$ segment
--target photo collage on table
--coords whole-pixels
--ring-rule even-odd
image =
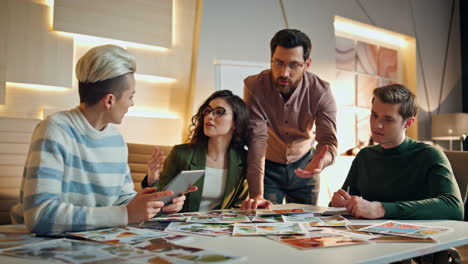
[[[212,237],[227,236],[241,237],[250,236],[261,236],[301,250],[331,247],[357,245],[378,242],[384,243],[407,242],[437,243],[436,237],[451,231],[451,228],[444,228],[407,224],[390,221],[372,226],[351,224],[348,219],[340,215],[325,216],[317,211],[307,211],[300,208],[295,209],[243,211],[239,210],[216,210],[205,212],[172,214],[154,218],[139,225],[109,228],[80,232],[70,232],[65,235],[81,240],[76,240],[68,238],[54,239],[35,237],[30,234],[8,234],[0,233],[0,254],[8,256],[68,263],[173,263],[236,263],[247,260],[242,256],[237,256],[180,244],[187,244],[198,238],[192,234]]]

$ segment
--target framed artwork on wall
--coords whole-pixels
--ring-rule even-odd
[[[357,107],[367,108],[370,109],[372,105],[371,100],[372,102],[372,93],[375,88],[379,87],[379,79],[376,77],[370,75],[362,74],[358,74],[357,79],[357,99],[356,103]]]
[[[392,80],[396,80],[398,76],[398,51],[396,50],[384,47],[380,47],[379,49],[378,64],[378,74],[379,76],[384,78],[388,78]]]
[[[350,71],[355,71],[356,63],[356,57],[355,40],[337,36],[336,39],[335,53],[336,63],[336,68],[338,69]]]
[[[401,75],[399,65],[401,65],[399,50],[392,46],[387,46],[373,42],[357,38],[346,36],[337,35],[335,41],[336,76],[332,86],[332,90],[335,96],[338,108],[338,116],[341,116],[341,123],[344,116],[352,122],[346,122],[346,128],[342,125],[338,127],[338,130],[353,131],[353,138],[338,131],[338,135],[341,135],[340,141],[345,147],[354,146],[363,147],[368,145],[371,136],[369,122],[370,113],[372,105],[372,93],[375,88],[399,82]],[[345,115],[339,111],[347,112]],[[354,118],[349,118],[351,114]]]
[[[373,75],[377,75],[378,71],[378,47],[372,44],[360,41],[357,41],[356,54],[357,72],[364,73]]]

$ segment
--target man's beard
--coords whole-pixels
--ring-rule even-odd
[[[283,94],[292,94],[292,93],[297,87],[302,79],[302,77],[294,83],[291,83],[291,79],[287,78],[278,77],[274,82],[275,88],[276,88]],[[285,85],[280,83],[281,80],[284,80],[288,82],[289,83]]]

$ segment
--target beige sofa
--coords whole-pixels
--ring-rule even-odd
[[[135,188],[136,192],[141,190],[141,182],[144,178],[147,172],[147,162],[155,148],[155,146],[153,145],[140,144],[128,143],[128,149],[129,153],[128,160],[129,165],[133,181],[134,181]],[[172,148],[172,146],[158,146],[159,150],[163,152],[167,156]]]
[[[6,118],[2,117],[0,119],[0,224],[6,224],[10,223],[9,213],[10,207],[17,203],[22,177],[23,170],[33,130],[39,122],[41,120],[34,119]]]

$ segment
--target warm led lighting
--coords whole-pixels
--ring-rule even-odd
[[[71,89],[70,88],[55,86],[44,85],[32,84],[22,83],[6,82],[6,86],[9,87],[21,88],[28,89],[38,90],[45,91],[68,91]]]
[[[111,39],[92,36],[84,35],[73,33],[64,32],[58,31],[54,31],[59,34],[73,37],[75,40],[87,43],[98,44],[100,45],[105,44],[112,44],[120,46],[124,48],[130,47],[135,48],[147,49],[157,51],[166,51],[169,49],[162,47],[154,46],[143,44],[123,41]]]
[[[157,118],[172,119],[177,119],[180,117],[179,116],[173,113],[167,112],[162,112],[159,110],[150,108],[140,107],[132,107],[126,115],[128,116],[137,117]]]
[[[56,0],[42,0],[42,4],[48,7],[49,9],[49,18],[48,16],[49,30],[52,31],[53,31],[53,23],[54,5],[54,1]]]
[[[44,108],[41,108],[39,112],[38,116],[40,120],[44,120],[45,114]]]
[[[140,81],[144,81],[162,83],[172,83],[176,81],[176,79],[165,77],[156,76],[150,75],[139,74],[135,74],[135,79]]]
[[[399,34],[388,31],[381,30],[371,26],[349,20],[339,17],[335,17],[334,26],[336,31],[339,31],[356,35],[369,38],[378,41],[392,44],[400,46],[407,46],[407,41],[404,37]]]
[[[176,1],[173,1],[172,24],[172,47],[176,45],[176,21]]]
[[[56,0],[43,0],[45,5],[46,5],[52,8],[54,7],[54,1]]]

